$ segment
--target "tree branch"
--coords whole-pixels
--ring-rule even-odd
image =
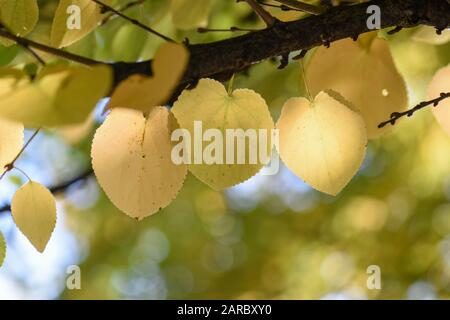
[[[413,116],[414,113],[428,106],[434,105],[432,106],[437,107],[441,101],[446,100],[444,99],[450,98],[450,92],[448,93],[441,93],[440,96],[432,100],[419,103],[418,105],[411,109],[404,112],[396,112],[392,113],[390,119],[386,121],[379,124],[377,128],[382,128],[389,124],[393,125],[401,118],[406,116],[409,117]]]
[[[435,27],[440,30],[448,28],[450,20],[450,4],[445,0],[375,0],[351,6],[332,7],[322,14],[290,22],[280,22],[266,29],[225,40],[204,44],[188,45],[191,55],[189,66],[174,95],[174,99],[186,87],[196,83],[198,79],[208,77],[223,81],[228,79],[231,75],[245,69],[251,65],[273,57],[285,55],[293,51],[306,50],[346,38],[354,38],[369,31],[366,21],[368,17],[366,12],[369,5],[378,5],[382,11],[381,24],[382,28],[399,26],[404,28],[413,27],[421,24]],[[120,62],[111,64],[114,70],[115,85],[132,75],[137,73],[147,75],[152,75],[150,60],[136,63],[126,63]]]
[[[137,20],[129,17],[123,13],[119,10],[117,10],[99,0],[90,0],[96,3],[105,10],[114,14],[141,28],[146,31],[151,33],[165,40],[170,42],[174,42],[173,40],[168,37],[149,27],[143,24]]]
[[[17,42],[20,46],[30,48],[34,48],[47,53],[75,62],[86,65],[91,65],[100,64],[101,62],[88,58],[77,55],[58,49],[41,44],[28,39],[17,36],[13,34],[5,29],[0,28],[0,36],[8,39]]]
[[[304,12],[316,15],[318,15],[324,12],[324,8],[299,1],[295,0],[276,0],[276,1],[285,5],[289,7],[292,7],[300,10]]]

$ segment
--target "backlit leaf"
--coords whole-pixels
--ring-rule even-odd
[[[10,164],[17,155],[21,149],[24,143],[24,126],[20,123],[18,123],[3,119],[0,118],[0,175],[5,171],[5,165]]]
[[[12,200],[11,206],[11,210],[14,221],[17,226],[39,252],[43,252],[51,236],[56,224],[56,203],[52,194],[47,188],[36,182],[30,181],[19,189],[15,194]]]
[[[169,110],[163,107],[156,107],[151,110],[147,119],[141,112],[135,110],[118,108],[113,110],[96,133],[92,145],[92,163],[98,181],[101,186],[114,205],[133,218],[140,220],[157,212],[171,203],[175,198],[182,186],[186,176],[187,170],[186,165],[175,165],[171,159],[172,143],[170,137],[171,133],[177,126],[176,122]]]
[[[165,103],[170,97],[179,81],[183,75],[188,63],[189,57],[189,53],[185,46],[179,44],[169,43],[164,43],[158,50],[153,60],[152,65],[153,77],[148,77],[136,74],[130,77],[121,83],[115,90],[107,107],[110,109],[118,107],[125,108],[130,108],[143,111],[147,111],[154,107]]]
[[[367,140],[367,135],[365,125],[361,116],[340,101],[335,99],[336,93],[319,92],[312,103],[305,98],[292,98],[285,103],[277,126],[280,131],[280,156],[284,163],[297,175],[314,188],[322,192],[332,195],[337,195],[357,172],[365,156]]]
[[[391,113],[407,110],[408,100],[405,82],[398,72],[394,64],[386,41],[378,37],[368,42],[356,42],[350,39],[343,40],[333,43],[330,48],[320,47],[312,57],[306,72],[306,77],[313,96],[317,95],[320,91],[331,89],[337,91],[359,109],[366,123],[369,138],[376,138],[392,126],[387,126],[382,129],[378,129],[378,124],[390,117]],[[364,44],[369,44],[366,48]]]
[[[9,30],[15,34],[15,35],[24,36],[28,34],[32,31],[36,24],[38,20],[39,16],[39,10],[37,0],[0,0],[0,20],[3,24],[7,26]],[[0,38],[0,43],[6,45],[10,45],[15,42]]]
[[[196,177],[214,189],[221,190],[235,185],[248,179],[257,173],[267,161],[259,156],[262,153],[270,158],[271,150],[271,135],[274,124],[265,101],[258,93],[247,89],[237,89],[229,95],[221,83],[211,79],[201,79],[195,89],[184,91],[174,105],[172,110],[181,128],[189,130],[191,140],[191,156],[189,169]],[[204,136],[199,136],[195,129],[194,121],[201,121],[202,131],[204,132],[209,129],[218,130],[222,137],[222,142],[218,141],[216,137],[211,137],[211,141],[203,141],[199,156],[204,158],[200,163],[195,164],[196,153],[194,139],[202,140]],[[226,130],[242,129],[245,133],[248,129],[255,134],[254,145],[250,146],[250,138],[246,137],[242,139],[232,136],[228,140]],[[219,143],[216,152],[222,151],[222,156],[218,156],[215,162],[205,159],[202,153],[214,144]],[[238,162],[237,141],[243,141],[246,149],[240,151],[245,153],[245,160],[243,164]],[[234,156],[231,161],[227,161],[226,145],[234,146]],[[257,161],[251,162],[249,156],[251,152],[258,155]],[[266,134],[266,139],[260,139],[261,132]],[[262,148],[260,143],[265,143]]]
[[[443,68],[438,71],[432,80],[429,86],[427,95],[429,100],[431,100],[439,97],[441,93],[450,93],[450,65]],[[433,107],[433,113],[436,119],[449,136],[450,134],[450,98],[447,98],[439,103],[439,106]]]
[[[94,108],[97,102],[108,93],[111,83],[112,71],[108,66],[98,65],[90,68],[80,67],[45,67],[36,80],[23,85],[7,94],[0,95],[0,116],[15,121],[24,123],[25,127],[57,126],[81,123],[85,121]],[[0,81],[0,88],[3,86]]]
[[[442,45],[450,41],[450,30],[446,29],[441,32],[441,34],[437,34],[437,30],[433,27],[429,26],[421,26],[417,30],[412,37],[415,41],[417,41],[429,44],[436,45]]]
[[[51,31],[51,45],[55,47],[66,47],[79,40],[91,32],[98,24],[101,20],[103,15],[102,15],[100,6],[91,0],[60,0],[59,4],[55,13]],[[71,15],[68,11],[68,7],[74,5],[78,6],[80,9],[80,29],[67,27],[68,20]],[[103,0],[102,2],[107,5],[111,5],[111,0]]]

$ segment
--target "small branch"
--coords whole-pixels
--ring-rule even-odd
[[[36,130],[35,131],[32,135],[24,145],[12,161],[8,164],[6,164],[4,168],[6,170],[1,174],[0,179],[1,181],[3,178],[6,174],[8,172],[15,168],[15,163],[23,153],[29,145],[34,139],[38,134],[40,132],[41,128],[40,128]]]
[[[441,93],[439,97],[429,101],[425,101],[418,104],[418,105],[411,109],[404,112],[396,112],[392,113],[390,119],[386,121],[379,124],[377,128],[382,128],[389,124],[391,125],[395,125],[396,121],[405,116],[409,117],[413,116],[414,113],[428,106],[434,105],[432,106],[434,107],[438,106],[440,102],[448,98],[450,98],[450,92],[448,93]]]
[[[117,10],[110,6],[109,6],[98,0],[91,0],[99,5],[104,9],[120,17],[137,26],[169,42],[174,42],[174,40],[173,40],[168,37],[149,27],[143,24],[137,20],[129,17]]]
[[[58,49],[41,44],[28,39],[17,36],[3,29],[0,29],[0,37],[3,37],[12,40],[16,42],[20,45],[24,47],[28,47],[33,48],[65,59],[85,65],[89,65],[100,64],[101,62],[74,54]]]
[[[117,11],[122,12],[124,12],[128,10],[129,9],[144,3],[145,0],[135,0],[137,1],[128,2],[130,3],[126,4],[117,10]],[[100,25],[104,25],[105,24],[114,17],[117,15],[113,12],[111,12],[101,21]]]
[[[295,0],[275,0],[278,2],[290,7],[295,8],[299,10],[310,14],[317,15],[322,14],[325,10],[325,8],[319,6],[315,6],[310,4]]]
[[[89,169],[77,176],[63,183],[48,187],[49,190],[54,194],[56,194],[64,192],[71,186],[76,183],[84,180],[88,178],[93,175],[93,169]],[[9,212],[11,209],[10,204],[0,207],[0,215],[3,213]]]
[[[367,26],[367,7],[371,5],[378,5],[383,13],[381,24],[382,29],[398,26],[408,28],[420,25],[426,25],[441,29],[449,27],[450,18],[450,6],[447,0],[373,0],[348,6],[329,7],[322,15],[315,15],[288,22],[277,22],[274,26],[228,39],[207,43],[189,45],[190,57],[188,69],[173,94],[172,101],[184,89],[193,84],[201,78],[213,78],[220,81],[225,81],[233,74],[246,69],[250,66],[270,58],[283,55],[290,52],[309,49],[346,38],[355,38],[359,35],[370,31]],[[147,75],[153,74],[149,60],[132,63],[126,63],[120,62],[111,64],[114,70],[114,86],[135,73]]]
[[[254,0],[245,0],[256,14],[266,23],[267,27],[270,27],[274,25],[277,21],[276,19],[257,2]]]
[[[29,47],[29,45],[25,44],[18,43],[19,45],[20,46],[30,53],[41,65],[45,66],[46,63],[45,62],[34,50]],[[13,34],[5,25],[0,22],[0,29],[4,29],[7,32],[11,34]]]

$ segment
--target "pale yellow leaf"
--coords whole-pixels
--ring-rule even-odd
[[[244,89],[237,89],[229,95],[221,83],[211,79],[201,79],[195,89],[184,91],[174,105],[172,110],[181,128],[188,129],[191,139],[191,156],[189,169],[196,177],[214,189],[221,190],[235,185],[248,179],[257,173],[267,161],[260,157],[252,163],[249,156],[252,150],[256,154],[265,153],[270,159],[271,151],[271,135],[274,124],[265,101],[261,96],[252,90]],[[195,121],[201,121],[203,132],[210,129],[219,130],[222,137],[223,143],[218,143],[219,147],[216,151],[222,150],[222,156],[213,163],[205,159],[199,163],[195,163],[195,146],[194,139],[204,139],[195,132]],[[234,137],[227,138],[227,129],[235,130],[239,129],[255,133],[254,148],[250,146],[251,138],[245,137],[245,150],[240,150],[245,153],[245,163],[238,163],[238,154],[237,150],[239,138]],[[210,138],[212,141],[203,141],[199,157],[203,157],[202,152],[206,151],[211,144],[217,143],[217,139]],[[227,161],[227,145],[234,145],[234,161]],[[265,132],[267,139],[260,139],[259,132]],[[266,148],[260,148],[260,142],[266,143]]]
[[[429,101],[439,97],[441,93],[450,93],[450,65],[439,70],[434,77],[429,85],[427,94]],[[436,119],[449,136],[450,134],[450,98],[447,98],[439,103],[439,106],[433,107],[433,113]]]
[[[450,30],[446,29],[441,32],[441,34],[437,34],[436,29],[436,28],[429,26],[422,26],[418,28],[418,30],[413,34],[412,38],[416,41],[425,43],[433,45],[441,45],[445,44],[450,41]]]
[[[44,186],[34,181],[30,181],[19,189],[15,194],[12,200],[11,207],[12,216],[16,225],[19,229],[29,240],[39,252],[43,252],[51,236],[56,224],[56,202],[51,192]]]
[[[335,93],[320,92],[312,102],[304,98],[292,98],[285,103],[277,127],[280,131],[280,156],[284,163],[298,176],[315,189],[331,195],[336,195],[344,188],[359,169],[365,156],[367,140],[367,135],[364,121],[360,115],[333,97]]]
[[[185,30],[192,29],[199,27],[207,27],[209,13],[214,1],[215,0],[172,0],[171,4],[171,8],[172,18],[174,24],[177,28]]]
[[[405,83],[394,64],[386,41],[379,38],[369,39],[371,41],[356,42],[350,39],[343,40],[333,43],[330,48],[319,47],[311,59],[306,72],[306,78],[313,96],[317,95],[321,91],[331,89],[337,91],[359,109],[366,123],[369,138],[377,138],[392,126],[387,126],[381,129],[378,128],[378,124],[388,119],[393,112],[400,112],[406,110],[408,106],[408,99]]]
[[[186,69],[189,59],[189,53],[187,49],[184,45],[172,43],[169,42],[162,45],[157,51],[152,63],[153,77],[148,77],[141,75],[134,75],[123,81],[115,90],[107,107],[109,109],[118,107],[135,109],[143,111],[147,111],[154,107],[165,103],[170,97]]]
[[[19,36],[24,36],[30,33],[33,29],[38,21],[39,15],[39,10],[37,0],[0,0],[0,22],[7,26],[10,31]],[[0,38],[0,43],[6,45],[10,45],[15,42],[9,40]]]
[[[112,79],[112,71],[109,66],[99,65],[90,68],[80,67],[46,67],[35,81],[29,83],[0,96],[0,116],[15,121],[23,123],[27,127],[57,126],[81,123],[85,121],[94,108],[97,102],[108,93]]]
[[[56,10],[51,30],[51,45],[59,48],[68,46],[84,37],[97,27],[103,16],[101,12],[100,6],[91,0],[60,0],[59,4]],[[68,11],[68,7],[74,5],[78,6],[80,9],[80,28],[68,28],[67,23],[72,21],[71,15]],[[111,5],[112,0],[103,0],[102,2],[107,5]]]
[[[22,124],[3,119],[0,118],[0,174],[4,173],[5,169],[5,165],[10,164],[20,151],[24,143],[24,127]]]
[[[92,163],[98,182],[114,205],[130,216],[140,220],[157,212],[171,203],[175,198],[182,186],[188,169],[185,165],[176,165],[172,162],[171,155],[173,144],[170,138],[172,131],[177,128],[176,122],[169,110],[163,107],[155,107],[150,112],[147,119],[140,111],[128,109],[117,108],[112,111],[95,135],[92,146]]]
[[[94,127],[95,123],[95,112],[92,112],[84,122],[79,124],[69,125],[56,128],[56,133],[60,136],[67,142],[74,145],[78,143],[88,136],[92,131]]]

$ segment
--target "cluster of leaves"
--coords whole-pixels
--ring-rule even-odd
[[[225,136],[226,129],[280,129],[280,155],[285,164],[298,176],[314,188],[327,194],[336,195],[345,187],[359,169],[365,157],[368,140],[377,138],[390,129],[377,127],[393,113],[408,110],[408,96],[405,83],[394,63],[386,40],[371,32],[356,41],[348,39],[334,43],[331,48],[320,47],[310,55],[306,72],[302,72],[303,64],[298,67],[299,78],[303,79],[308,90],[307,97],[294,97],[285,102],[279,120],[274,123],[267,104],[261,95],[250,89],[227,90],[221,83],[211,79],[200,79],[195,89],[185,89],[170,110],[164,106],[186,69],[189,59],[188,50],[183,45],[169,42],[159,48],[152,61],[153,76],[134,75],[120,83],[113,93],[107,107],[108,115],[104,123],[98,128],[92,143],[92,165],[99,183],[112,202],[129,216],[140,220],[157,212],[171,203],[182,187],[188,171],[215,190],[222,190],[249,179],[263,167],[263,163],[252,165],[205,164],[177,165],[170,159],[174,145],[170,134],[177,128],[187,129],[194,137],[193,121],[202,121],[204,129],[217,129]],[[112,72],[109,66],[101,64],[87,67],[58,64],[41,67],[36,74],[18,66],[0,69],[0,115],[2,123],[0,130],[0,167],[10,171],[14,166],[14,160],[23,148],[23,128],[61,128],[83,124],[88,121],[97,102],[110,92],[112,80]],[[14,220],[19,228],[39,251],[43,252],[57,220],[55,201],[48,189],[31,180],[14,195],[11,207]],[[49,42],[55,48],[66,47],[89,35],[107,15],[98,4],[90,0],[65,1],[61,0],[54,13]],[[32,31],[38,20],[39,9],[35,0],[10,0],[1,2],[0,21],[16,35],[25,36]],[[170,11],[174,24],[182,30],[204,25],[212,1],[195,1],[194,8],[191,1],[173,0],[160,5]],[[438,72],[429,89],[430,99],[450,90],[449,66]],[[81,9],[83,25],[79,31],[66,29],[67,6],[78,3]],[[444,105],[434,112],[441,124],[449,131],[449,107]],[[14,44],[8,40],[2,43],[8,47]],[[430,37],[421,33],[418,37]],[[108,6],[113,1],[104,1]]]

